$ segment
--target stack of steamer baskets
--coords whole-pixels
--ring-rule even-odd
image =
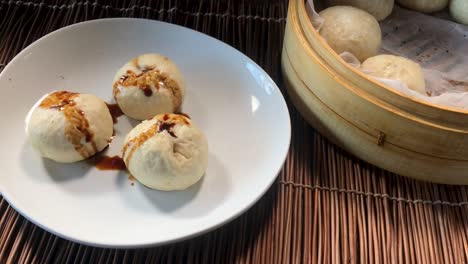
[[[409,177],[433,182],[449,184],[468,184],[468,111],[436,105],[410,97],[374,80],[348,64],[335,53],[312,25],[307,12],[307,3],[303,0],[290,0],[282,58],[282,63],[286,84],[290,98],[306,120],[322,134],[338,145],[360,158],[389,171]]]

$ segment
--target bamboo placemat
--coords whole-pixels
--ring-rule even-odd
[[[244,215],[217,230],[188,241],[162,247],[145,249],[100,249],[76,244],[57,237],[33,225],[14,210],[0,197],[0,263],[214,263],[234,262],[245,263],[459,263],[468,263],[468,187],[447,186],[419,182],[394,175],[360,161],[331,144],[315,132],[290,106],[293,132],[290,153],[277,181],[262,199]],[[10,1],[0,0],[0,71],[20,50],[47,33],[64,26],[86,20],[108,17],[139,17],[162,20],[186,26],[211,35],[241,50],[264,68],[281,87],[280,57],[288,0],[260,1],[218,1],[214,0],[194,1],[151,0],[141,1],[128,0],[60,1],[53,0],[33,1]]]

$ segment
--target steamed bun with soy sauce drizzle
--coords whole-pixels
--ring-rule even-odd
[[[26,133],[29,141],[34,148],[39,152],[41,156],[62,163],[69,163],[83,160],[103,150],[109,143],[112,137],[113,131],[113,124],[112,117],[105,102],[93,95],[76,93],[65,91],[58,91],[46,95],[33,106],[26,119]]]
[[[144,121],[130,131],[125,140],[122,157],[129,171],[139,182],[148,187],[154,189],[169,191],[186,189],[200,180],[204,173],[207,167],[208,155],[208,146],[207,141],[204,135],[195,125],[190,119],[182,115],[174,114],[161,114],[149,120]]]
[[[159,54],[145,54],[134,58],[119,69],[114,78],[113,91],[113,96],[123,113],[132,118],[139,120],[149,119],[159,114],[177,112],[182,105],[185,93],[185,84],[183,76],[177,66],[170,60],[166,57]]]

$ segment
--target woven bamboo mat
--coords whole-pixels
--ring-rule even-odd
[[[445,186],[419,182],[391,174],[362,162],[334,146],[315,132],[290,106],[293,133],[290,153],[277,181],[262,199],[244,215],[217,230],[188,241],[156,248],[127,250],[94,248],[73,243],[57,237],[33,225],[14,210],[0,197],[0,263],[222,263],[226,262],[257,263],[468,263],[468,187]],[[162,20],[186,26],[211,35],[237,48],[252,58],[268,72],[281,87],[280,55],[288,0],[262,1],[235,0],[229,1],[150,0],[140,1],[129,0],[59,1],[48,0],[36,1],[10,1],[0,0],[0,70],[23,48],[45,34],[61,27],[81,21],[106,17],[139,17]]]

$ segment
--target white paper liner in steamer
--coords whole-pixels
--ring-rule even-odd
[[[408,96],[429,102],[434,104],[468,110],[468,27],[448,20],[408,10],[395,5],[393,13],[380,24],[383,36],[380,54],[391,54],[406,57],[418,63],[422,66],[426,84],[426,96],[410,89],[400,81],[371,77],[383,83]],[[315,10],[313,0],[308,0],[308,14],[315,29],[319,31],[323,23],[322,19]],[[360,69],[360,61],[350,52],[345,52],[339,55],[345,61],[355,67]]]

